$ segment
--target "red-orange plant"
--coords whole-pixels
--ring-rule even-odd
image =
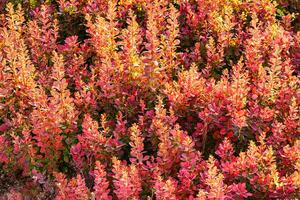
[[[291,1],[257,0],[182,0],[178,1],[160,0],[69,0],[47,1],[36,0],[22,1],[22,6],[7,0],[0,3],[0,192],[4,199],[99,199],[103,200],[118,199],[190,199],[300,199],[300,86],[299,75],[300,47],[299,20],[295,6]]]

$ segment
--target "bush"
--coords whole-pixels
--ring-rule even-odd
[[[256,0],[251,1],[237,0],[198,0],[194,1],[140,0],[93,0],[85,1],[77,0],[35,1],[0,1],[0,32],[0,168],[0,190],[3,199],[125,199],[163,199],[167,200],[184,199],[300,199],[300,78],[300,33],[297,28],[297,16],[295,5],[286,1]]]

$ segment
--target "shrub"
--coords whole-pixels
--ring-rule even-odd
[[[252,0],[216,0],[175,1],[161,0],[114,0],[108,1],[98,0],[80,1],[73,0],[35,1],[0,1],[0,150],[0,191],[5,199],[113,199],[294,199],[300,198],[300,78],[300,35],[298,29],[297,9],[292,1]]]

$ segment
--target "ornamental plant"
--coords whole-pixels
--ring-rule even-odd
[[[249,199],[300,199],[300,25],[298,4],[291,0],[138,0],[63,0],[31,1],[0,0],[0,199],[110,200],[115,199],[125,200],[154,199],[162,200]]]

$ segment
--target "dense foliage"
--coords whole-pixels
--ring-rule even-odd
[[[101,200],[118,199],[123,200],[132,199],[196,200],[209,199],[300,199],[300,57],[299,6],[298,1],[242,0],[58,0],[41,1],[37,0],[14,1],[0,0],[0,192],[3,199],[37,199],[78,200],[97,199]]]

